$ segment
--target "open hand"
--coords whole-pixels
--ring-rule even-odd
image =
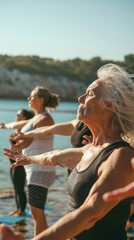
[[[88,144],[92,142],[92,136],[87,135],[83,135],[82,145],[83,144],[84,145]]]
[[[1,129],[5,128],[5,124],[4,123],[0,123],[0,129]]]
[[[19,151],[15,151],[4,148],[3,153],[5,155],[9,158],[15,160],[16,162],[11,165],[11,168],[15,168],[15,167],[23,165],[27,165],[31,163],[30,158],[24,155],[20,152]]]
[[[21,132],[20,132],[15,136],[14,140],[16,141],[21,140],[25,138],[27,138],[27,136],[25,136],[25,134]]]

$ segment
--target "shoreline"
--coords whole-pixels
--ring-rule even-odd
[[[13,198],[15,194],[14,195],[14,190],[11,186],[10,188],[6,188],[0,189],[0,199]]]

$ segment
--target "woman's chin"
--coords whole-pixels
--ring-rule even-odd
[[[82,121],[83,118],[82,117],[78,112],[77,115],[77,119],[80,121]]]
[[[32,104],[30,103],[27,105],[31,108],[32,108]]]

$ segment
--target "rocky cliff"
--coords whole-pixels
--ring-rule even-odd
[[[86,87],[84,83],[75,81],[75,80],[62,76],[55,77],[38,75],[31,74],[22,72],[17,69],[15,69],[11,71],[5,68],[1,67],[0,70],[0,98],[17,99],[26,99],[29,95],[33,88],[38,85],[43,86],[49,90],[51,92],[53,92],[59,94],[59,95],[62,100],[71,101],[76,101],[79,96],[83,93]]]

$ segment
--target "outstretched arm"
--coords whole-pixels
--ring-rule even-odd
[[[40,136],[43,135],[55,134],[60,135],[69,136],[71,135],[73,130],[75,126],[78,121],[77,119],[73,120],[68,122],[56,124],[50,125],[52,126],[47,126],[39,127],[33,130],[29,131],[25,133],[22,133],[18,134],[18,135],[15,139],[15,140],[19,140],[30,137],[34,137],[40,135]]]
[[[44,165],[50,165],[54,166],[55,165],[70,168],[68,169],[73,169],[81,159],[84,153],[88,147],[88,145],[85,146],[80,148],[71,148],[63,150],[56,150],[42,154],[34,156],[26,156],[21,153],[20,152],[7,149],[4,149],[4,154],[10,158],[16,161],[16,163],[12,164],[11,167],[14,168],[21,165],[27,165],[35,163],[37,164]]]
[[[21,121],[16,121],[9,123],[0,123],[0,129],[20,129],[30,120],[23,120]]]

